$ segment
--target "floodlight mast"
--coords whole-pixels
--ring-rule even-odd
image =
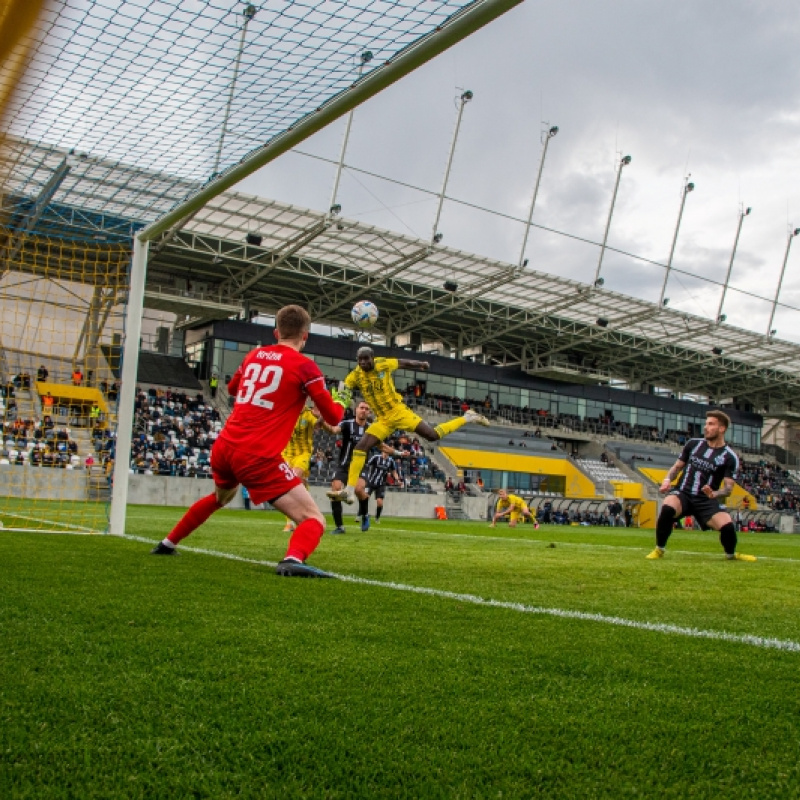
[[[248,4],[242,13],[244,18],[239,45],[234,66],[234,71],[232,79],[218,145],[213,168],[212,175],[216,175],[219,169],[225,137],[230,116],[235,90],[239,75],[241,60],[245,43],[246,36],[249,23],[256,14],[256,9],[254,5]]]
[[[686,177],[683,190],[680,207],[665,273],[658,304],[659,308],[663,308],[665,304],[665,294],[668,282],[680,227],[684,210],[687,195],[694,190],[695,184],[689,181],[689,176]]]
[[[546,123],[548,130],[543,133],[543,147],[536,181],[527,218],[523,240],[518,263],[518,268],[521,269],[525,266],[524,259],[534,211],[539,189],[548,147],[550,140],[557,135],[559,130],[558,126],[550,126]]]
[[[134,241],[126,321],[126,332],[120,388],[116,454],[109,526],[109,533],[124,535],[135,388],[149,242],[178,225],[187,217],[194,214],[211,200],[395,82],[519,4],[523,0],[475,0],[422,38],[411,43],[392,58],[347,88],[229,169],[213,178],[200,190],[136,234]]]
[[[449,152],[442,185],[439,196],[438,203],[431,234],[431,244],[438,243],[442,240],[442,234],[438,229],[445,196],[453,161],[465,105],[473,99],[473,93],[468,90],[462,93],[460,97],[457,118]]]
[[[739,217],[736,234],[730,258],[726,276],[716,318],[716,324],[726,321],[722,313],[731,275],[743,221],[746,216],[749,216],[752,210],[751,207],[740,207]]]
[[[601,270],[612,218],[623,168],[631,163],[632,158],[629,154],[620,159],[618,166],[615,184],[608,216],[599,258],[594,280],[594,286],[603,285],[599,283]]]
[[[790,228],[784,257],[777,287],[775,297],[773,302],[767,330],[767,336],[775,335],[772,327],[785,273],[791,247],[793,240],[800,232],[800,228]]]
[[[354,113],[354,109],[351,109],[347,116],[346,125],[336,172],[329,207],[329,213],[332,217],[341,207],[337,204],[337,196],[347,148],[351,130]],[[373,53],[367,50],[361,53],[359,61],[358,74],[357,80],[361,79],[365,67],[373,58]],[[333,209],[338,209],[335,213]]]

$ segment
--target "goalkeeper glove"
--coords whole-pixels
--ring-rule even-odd
[[[352,398],[352,392],[347,386],[339,390],[335,387],[331,389],[331,396],[334,403],[339,404],[342,408],[347,409],[350,405]]]

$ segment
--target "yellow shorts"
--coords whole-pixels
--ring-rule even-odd
[[[299,470],[304,477],[307,476],[310,470],[310,464],[311,454],[307,453],[291,457],[284,456],[285,460],[295,471]]]
[[[515,523],[519,522],[520,520],[524,520],[526,514],[529,513],[527,508],[521,510],[516,509],[511,512],[510,517],[510,522]]]
[[[366,433],[374,436],[382,441],[389,437],[396,430],[415,431],[418,425],[423,422],[422,418],[404,405],[399,405],[385,416],[380,417],[367,428]]]

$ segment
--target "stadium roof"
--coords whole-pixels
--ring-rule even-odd
[[[150,244],[146,305],[179,313],[184,326],[239,313],[271,312],[292,301],[307,306],[316,322],[350,327],[349,310],[356,299],[373,299],[381,309],[380,332],[402,342],[413,336],[423,347],[476,356],[488,363],[521,367],[530,374],[576,382],[607,382],[618,378],[633,386],[650,385],[722,399],[731,397],[772,414],[800,397],[800,346],[531,269],[519,267],[319,211],[314,211],[230,191],[206,204],[179,229],[164,234]],[[27,218],[34,235],[89,242],[128,242],[133,232],[154,217],[153,204],[166,204],[172,191],[177,200],[189,187],[176,179],[88,158],[70,157],[64,152],[18,141],[15,151],[16,179],[3,201],[3,210],[12,214],[12,229]],[[66,163],[70,167],[58,182],[55,178]],[[42,210],[32,213],[38,197]]]

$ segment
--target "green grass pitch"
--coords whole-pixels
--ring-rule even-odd
[[[0,532],[0,798],[231,797],[318,798],[638,798],[661,797],[787,798],[800,796],[800,536],[753,534],[742,535],[739,549],[759,555],[758,563],[725,562],[714,534],[676,531],[664,560],[648,562],[652,531],[558,527],[489,529],[487,524],[386,519],[363,535],[350,518],[346,536],[326,536],[310,561],[349,580],[278,579],[270,565],[282,558],[287,538],[276,513],[222,511],[191,537],[179,558],[151,558],[147,542],[106,536]],[[128,533],[156,542],[173,526],[182,509],[131,507]],[[191,552],[191,547],[236,557]]]

